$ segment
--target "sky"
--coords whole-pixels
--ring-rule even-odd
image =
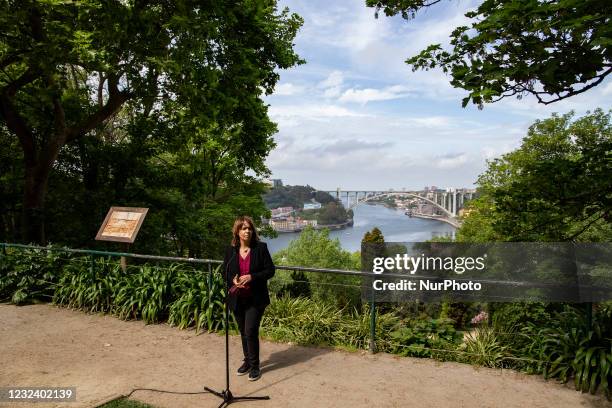
[[[550,117],[553,112],[564,113],[574,110],[578,116],[598,107],[610,110],[612,98],[612,80],[608,80],[587,92],[550,105],[538,104],[534,97],[526,96],[521,100],[508,98],[479,110],[474,106],[461,108],[461,99],[467,95],[466,91],[452,87],[447,76],[439,70],[414,72],[404,61],[434,42],[448,47],[450,33],[456,26],[469,24],[465,12],[478,6],[478,1],[458,0],[443,2],[418,13],[414,20],[407,21],[398,16],[389,18],[382,11],[376,20],[374,9],[365,7],[365,0],[279,0],[279,8],[287,7],[305,20],[295,40],[295,50],[307,64],[278,72],[281,78],[273,95],[265,97],[271,119],[278,124],[279,132],[274,136],[277,146],[266,160],[274,178],[281,179],[285,185],[310,185],[321,190],[373,190],[396,189],[419,190],[426,186],[474,188],[478,175],[485,171],[487,161],[519,147],[529,127],[535,120]]]

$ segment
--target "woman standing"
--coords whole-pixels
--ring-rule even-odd
[[[267,280],[274,276],[275,268],[266,244],[259,241],[252,218],[246,216],[240,216],[234,221],[232,243],[227,249],[224,257],[223,270],[224,279],[230,278],[226,283],[229,294],[229,306],[237,320],[241,336],[244,359],[243,363],[237,370],[237,375],[244,375],[248,373],[250,381],[258,380],[261,376],[259,356],[259,326],[265,309],[270,303]]]

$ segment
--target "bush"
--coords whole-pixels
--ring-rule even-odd
[[[462,336],[453,326],[453,321],[449,319],[431,319],[427,320],[413,320],[394,331],[389,334],[389,348],[391,352],[405,356],[426,357],[432,357],[445,360],[450,359],[455,359],[444,350],[454,350],[461,340]]]
[[[504,345],[502,340],[492,327],[484,326],[480,326],[468,334],[460,350],[466,352],[459,354],[458,360],[464,362],[472,364],[490,367],[502,367],[505,357],[509,356],[508,347]]]
[[[174,290],[181,295],[170,305],[168,323],[176,326],[182,329],[195,325],[196,332],[203,328],[210,332],[222,329],[224,328],[224,314],[225,310],[224,295],[224,282],[220,273],[215,273],[209,278],[193,271],[188,271],[180,270],[175,281],[175,285]],[[221,268],[219,267],[216,272]]]
[[[55,287],[60,277],[63,266],[68,260],[56,252],[39,249],[16,249],[8,248],[5,253],[0,253],[0,301],[9,301],[14,304],[19,305],[40,301],[48,301],[52,298]]]

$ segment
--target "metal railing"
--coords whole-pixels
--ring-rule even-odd
[[[6,248],[13,248],[27,250],[40,250],[54,252],[61,252],[71,254],[78,254],[90,257],[92,271],[95,271],[95,261],[96,257],[116,257],[155,261],[158,262],[177,262],[204,265],[208,266],[206,273],[208,274],[209,282],[213,272],[212,265],[220,265],[224,262],[222,260],[178,257],[160,256],[123,252],[65,248],[59,247],[30,245],[10,243],[0,243],[2,250],[2,254],[6,254]],[[317,268],[288,265],[275,265],[276,270],[280,270],[292,272],[304,272],[342,275],[360,277],[366,277],[377,276],[373,273],[353,270],[348,270],[324,268]],[[370,302],[370,336],[368,349],[372,353],[376,353],[376,306],[372,298]],[[320,283],[323,285],[352,287],[357,288],[362,288],[358,285],[345,285],[329,283]]]
[[[95,271],[95,259],[99,257],[119,257],[159,262],[176,262],[208,266],[203,272],[207,273],[210,287],[210,280],[214,272],[213,265],[221,265],[224,261],[213,259],[207,259],[160,256],[122,252],[40,246],[6,243],[0,243],[1,250],[0,257],[6,254],[8,248],[27,250],[37,250],[81,255],[90,257],[92,271]],[[300,272],[351,276],[365,278],[380,276],[371,272],[324,268],[318,268],[288,265],[276,265],[276,271]],[[375,354],[377,341],[376,334],[377,317],[379,310],[373,297],[366,301],[369,305],[369,329],[368,351]],[[362,289],[362,285],[324,282],[316,282],[321,285],[359,289]],[[431,352],[457,353],[469,355],[470,353],[460,350],[446,350],[429,348]],[[589,327],[591,326],[592,316],[592,303],[586,305],[586,313]],[[528,360],[532,362],[547,363],[539,360],[523,359],[507,356],[503,359]],[[297,283],[314,284],[308,280],[302,281],[293,279],[290,283]],[[404,277],[406,275],[396,274],[386,274],[386,276]],[[504,335],[521,335],[521,333],[497,333]],[[401,344],[394,344],[398,347],[409,347]],[[380,339],[380,341],[389,342],[386,340]],[[522,282],[509,282],[516,284]]]

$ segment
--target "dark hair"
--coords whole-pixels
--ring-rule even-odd
[[[258,241],[259,243],[259,238],[257,234],[257,231],[254,225],[252,218],[248,216],[238,216],[235,221],[232,230],[232,246],[236,246],[240,245],[240,239],[238,234],[243,224],[248,223],[252,231],[251,238],[249,245],[253,248]]]

